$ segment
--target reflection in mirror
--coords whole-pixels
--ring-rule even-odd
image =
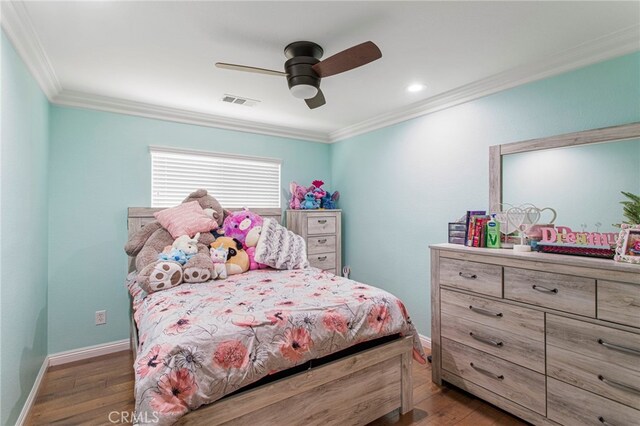
[[[550,207],[557,211],[556,225],[568,226],[576,231],[618,232],[619,228],[612,225],[623,222],[622,206],[619,202],[625,199],[621,191],[640,194],[640,139],[629,140],[510,154],[502,156],[502,201],[515,206],[529,202],[539,208]],[[547,223],[551,216],[550,212],[545,212],[539,223]]]

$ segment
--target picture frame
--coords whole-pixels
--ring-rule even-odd
[[[618,237],[616,247],[616,253],[614,257],[614,261],[636,264],[640,264],[640,224],[635,225],[621,224],[621,230]]]

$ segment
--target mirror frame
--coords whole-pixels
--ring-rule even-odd
[[[628,124],[559,135],[549,137],[491,146],[489,148],[489,208],[492,213],[500,211],[500,206],[502,202],[502,156],[516,153],[583,145],[640,138],[640,122],[634,122]]]

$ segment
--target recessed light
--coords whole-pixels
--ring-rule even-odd
[[[410,92],[415,93],[413,92],[418,92],[424,89],[426,87],[422,84],[416,83],[417,84],[412,84],[407,87],[407,91]]]

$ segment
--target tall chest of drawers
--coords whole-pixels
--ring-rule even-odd
[[[341,234],[341,210],[337,209],[333,210],[286,210],[286,222],[287,228],[304,238],[306,242],[308,258],[311,265],[326,271],[339,275],[342,269],[341,258],[342,253]]]
[[[471,248],[450,244],[431,246],[431,284],[433,381],[439,385],[444,381],[461,388],[533,424],[552,425],[640,425],[640,266],[617,263],[607,260],[538,253],[516,253],[512,251]]]

